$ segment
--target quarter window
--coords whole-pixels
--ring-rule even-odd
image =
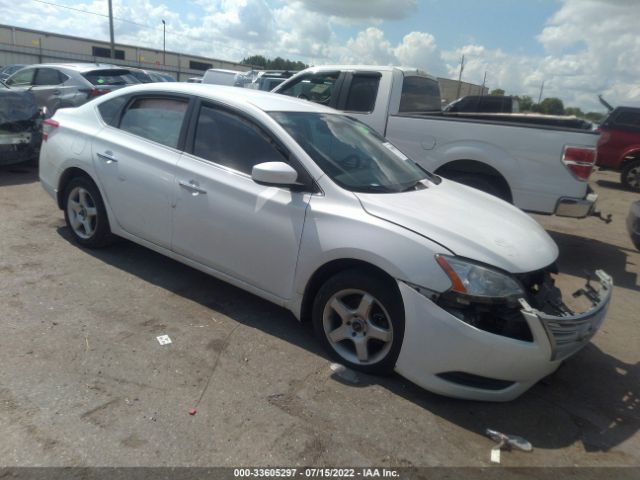
[[[193,154],[199,157],[250,175],[254,165],[265,162],[278,161],[286,161],[283,155],[278,151],[269,138],[257,126],[230,112],[203,105],[200,111],[196,129]]]
[[[120,123],[120,129],[173,148],[177,148],[181,129],[188,104],[187,100],[167,98],[140,98],[133,101],[124,114]]]
[[[117,126],[117,115],[123,105],[125,104],[129,97],[125,95],[123,95],[101,103],[98,107],[101,116],[104,122],[112,126]]]

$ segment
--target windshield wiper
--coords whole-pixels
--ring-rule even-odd
[[[400,192],[406,192],[415,190],[419,190],[427,188],[429,188],[425,185],[424,185],[423,181],[427,179],[429,177],[426,177],[421,179],[414,182],[405,188],[401,189]]]

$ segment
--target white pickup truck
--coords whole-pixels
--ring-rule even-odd
[[[306,99],[344,111],[368,125],[386,137],[405,154],[432,172],[498,196],[529,212],[581,218],[593,214],[597,195],[588,187],[588,179],[595,162],[597,134],[583,121],[568,117],[555,117],[532,114],[466,114],[442,112],[440,92],[437,80],[420,70],[386,66],[324,66],[305,69],[275,88],[273,92]]]

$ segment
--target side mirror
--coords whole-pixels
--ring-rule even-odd
[[[258,184],[274,186],[291,186],[298,185],[297,180],[298,174],[295,169],[288,164],[283,162],[265,162],[253,166],[251,178]]]

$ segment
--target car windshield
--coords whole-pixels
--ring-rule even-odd
[[[330,178],[344,189],[357,192],[395,193],[415,189],[421,180],[433,177],[366,125],[351,118],[335,114],[300,112],[271,112],[271,116],[296,140],[307,153]]]

